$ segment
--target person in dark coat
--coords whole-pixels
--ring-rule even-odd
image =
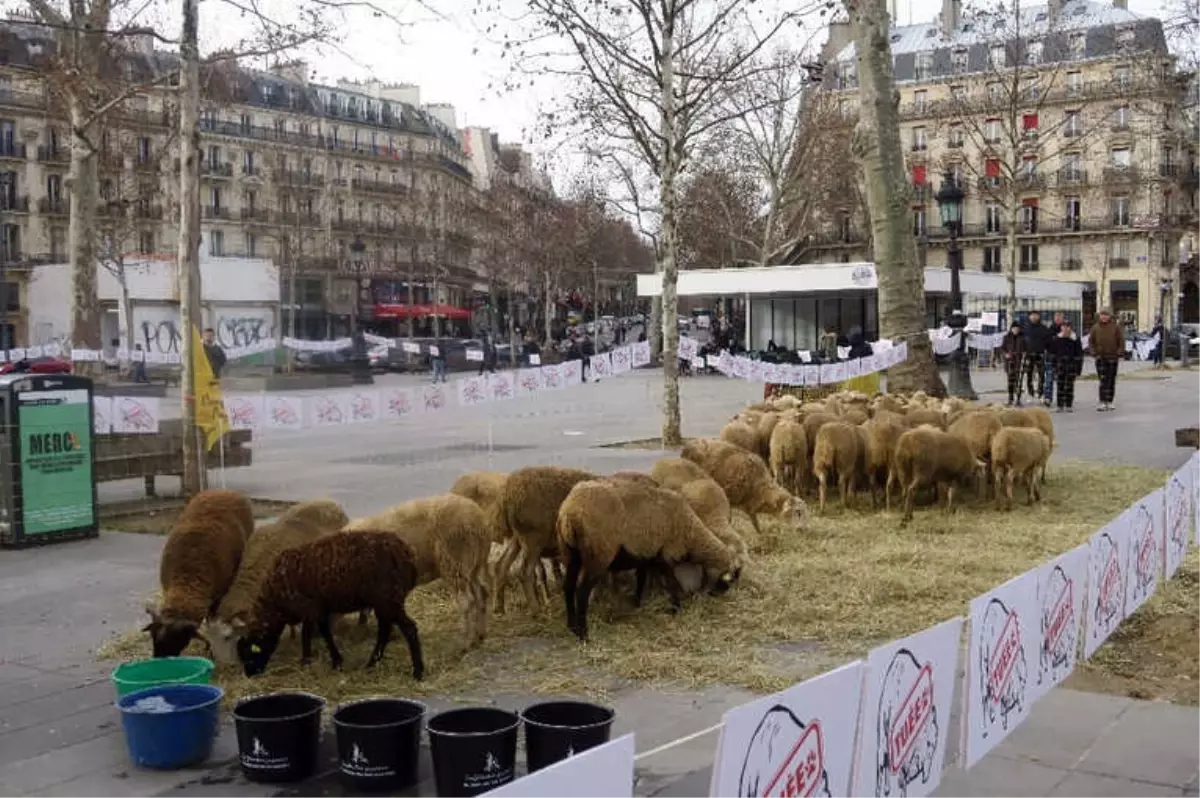
[[[1073,412],[1073,403],[1076,379],[1082,371],[1084,352],[1082,345],[1075,335],[1069,321],[1062,321],[1059,325],[1059,334],[1049,342],[1047,349],[1048,358],[1052,361],[1057,384],[1057,412]]]
[[[1008,393],[1008,405],[1021,405],[1021,378],[1026,344],[1021,327],[1017,322],[1013,322],[1003,340],[1001,348],[1004,356]]]
[[[1050,401],[1044,398],[1045,382],[1045,355],[1047,345],[1053,337],[1049,328],[1042,324],[1039,311],[1031,311],[1028,315],[1026,324],[1023,330],[1025,342],[1024,372],[1026,376],[1028,393],[1033,398],[1043,396],[1043,404],[1049,407]],[[1035,391],[1035,374],[1037,382]]]
[[[213,376],[217,378],[221,377],[221,372],[226,363],[226,355],[223,348],[216,342],[215,335],[215,331],[211,328],[206,328],[203,332],[203,346],[213,372]]]
[[[861,332],[856,331],[852,333],[849,339],[850,350],[847,358],[852,360],[870,356],[874,351]]]

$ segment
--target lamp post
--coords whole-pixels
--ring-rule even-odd
[[[373,382],[370,372],[362,323],[362,293],[361,282],[365,266],[364,259],[365,246],[361,239],[357,236],[350,246],[350,261],[355,280],[354,313],[352,332],[351,374],[354,382],[358,384],[369,384]]]
[[[943,176],[942,184],[935,196],[943,226],[949,236],[947,259],[951,277],[950,287],[952,312],[946,324],[959,334],[958,348],[951,354],[948,391],[951,396],[974,400],[978,398],[972,386],[966,349],[967,337],[965,329],[967,322],[963,309],[963,300],[960,282],[960,274],[962,267],[962,253],[957,241],[962,229],[962,208],[965,195],[956,177],[948,171]]]

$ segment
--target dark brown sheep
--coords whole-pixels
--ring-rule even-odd
[[[188,504],[176,522],[165,543],[160,562],[160,580],[163,601],[159,607],[146,606],[152,621],[143,629],[150,633],[155,657],[178,656],[199,633],[199,627],[207,618],[214,617],[221,602],[236,577],[246,541],[255,528],[250,501],[243,495],[232,490],[215,489],[199,492]]]
[[[332,615],[372,609],[379,625],[376,645],[367,663],[368,669],[382,660],[394,623],[409,644],[414,679],[422,679],[424,668],[417,626],[404,607],[408,596],[419,580],[413,549],[398,536],[382,530],[343,531],[280,553],[258,599],[248,634],[238,642],[238,654],[247,677],[263,673],[286,625],[301,623],[302,664],[310,663],[313,625],[327,644],[333,669],[341,668],[343,659],[333,639],[330,620]]]
[[[972,454],[969,445],[960,438],[927,425],[903,433],[898,439],[888,480],[887,496],[891,496],[891,483],[896,481],[903,491],[904,499],[903,525],[912,519],[916,491],[925,486],[936,485],[940,496],[945,493],[947,513],[952,510],[955,486],[974,484],[986,464]]]

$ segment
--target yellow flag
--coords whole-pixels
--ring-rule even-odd
[[[211,450],[230,425],[223,401],[223,397],[219,382],[214,374],[205,351],[202,337],[198,327],[192,324],[192,366],[196,398],[196,425],[205,432],[206,450]]]

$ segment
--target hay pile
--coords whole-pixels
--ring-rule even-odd
[[[367,694],[448,695],[462,699],[508,691],[602,695],[634,682],[689,688],[723,683],[762,692],[777,690],[869,650],[872,646],[922,629],[964,612],[970,599],[1080,543],[1137,498],[1162,485],[1166,472],[1127,466],[1052,462],[1043,502],[1029,509],[1019,502],[1012,512],[996,511],[992,503],[967,505],[951,517],[932,507],[919,512],[909,530],[899,530],[899,513],[871,512],[869,499],[860,496],[851,511],[813,518],[804,532],[764,523],[764,540],[758,540],[741,515],[735,520],[756,554],[738,587],[722,598],[693,597],[677,616],[668,615],[666,598],[658,590],[641,611],[631,608],[632,588],[615,597],[603,589],[594,593],[592,642],[581,646],[564,625],[561,594],[555,593],[548,612],[534,616],[519,599],[504,617],[490,616],[488,637],[482,648],[460,656],[460,615],[452,595],[435,585],[416,590],[409,605],[426,649],[427,677],[423,683],[412,682],[406,646],[396,633],[384,661],[374,673],[362,670],[374,640],[374,623],[359,629],[350,618],[334,631],[347,663],[342,673],[331,671],[322,641],[314,639],[315,665],[301,669],[297,642],[286,635],[265,676],[250,680],[228,669],[217,676],[231,698],[272,689],[302,687],[334,700]],[[148,637],[131,632],[103,647],[102,656],[121,659],[149,656]]]

